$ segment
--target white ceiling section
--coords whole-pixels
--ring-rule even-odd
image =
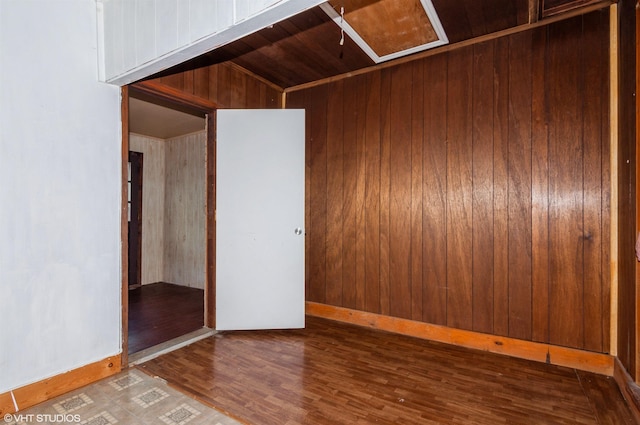
[[[134,98],[130,98],[129,105],[130,132],[138,134],[163,139],[167,139],[204,130],[205,128],[205,122],[204,118],[195,116],[144,101]]]
[[[324,0],[97,0],[99,75],[101,81],[119,85],[126,85],[193,58],[320,4]]]

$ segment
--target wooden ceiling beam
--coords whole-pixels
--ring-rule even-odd
[[[540,0],[529,0],[529,24],[533,24],[537,22],[538,22],[539,18],[540,8]]]

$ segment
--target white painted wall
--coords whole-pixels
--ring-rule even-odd
[[[130,83],[180,63],[238,39],[323,2],[326,0],[96,0],[98,13],[101,67],[101,78],[105,81],[121,85]]]
[[[94,0],[0,0],[0,393],[118,354],[121,350],[120,196],[121,156],[119,88],[98,82],[96,5]]]

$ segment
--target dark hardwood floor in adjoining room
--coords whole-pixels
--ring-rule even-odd
[[[131,354],[202,328],[204,323],[204,291],[200,289],[161,282],[142,286],[129,291],[128,353]]]
[[[635,423],[613,378],[567,368],[527,361],[364,328],[308,316],[306,329],[296,330],[222,332],[142,364],[140,369],[166,380],[175,387],[243,422],[256,425],[331,424],[629,424]]]

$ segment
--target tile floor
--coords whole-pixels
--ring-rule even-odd
[[[235,425],[240,423],[168,386],[164,380],[152,377],[136,369],[132,368],[119,374],[48,401],[5,418],[3,423],[14,424],[70,424],[103,425],[117,424],[130,425],[160,424],[175,425],[198,425],[202,424],[219,425]]]

